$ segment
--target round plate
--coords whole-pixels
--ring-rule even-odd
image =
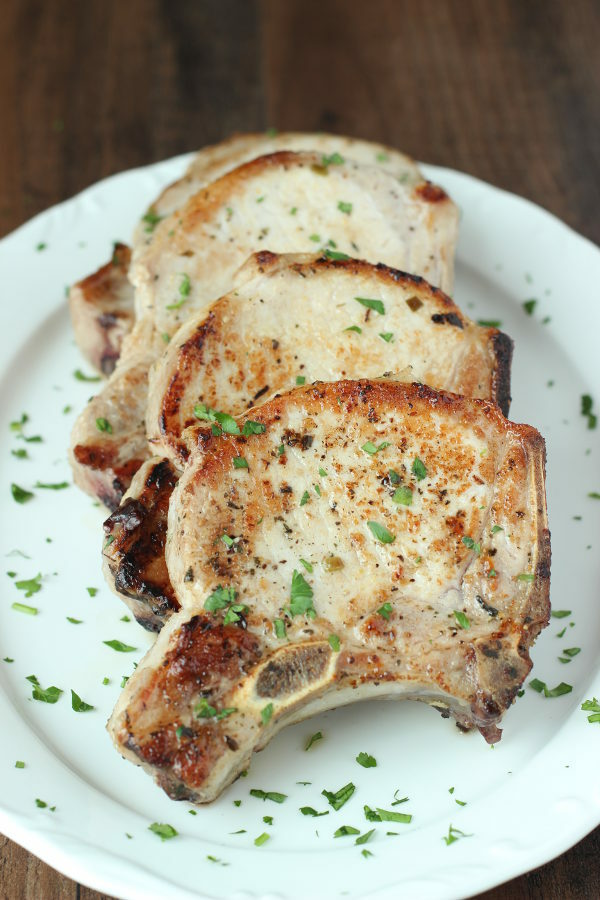
[[[547,439],[549,515],[553,534],[552,597],[555,608],[569,613],[553,619],[534,647],[534,675],[552,688],[565,681],[573,692],[549,698],[528,688],[505,717],[502,743],[490,748],[477,733],[464,735],[424,704],[377,701],[337,710],[285,730],[253,761],[250,771],[209,807],[196,809],[169,800],[141,770],[119,758],[104,728],[123,680],[152,641],[103,583],[100,568],[102,510],[70,484],[66,489],[38,488],[34,484],[71,481],[66,454],[73,419],[97,385],[75,379],[73,372],[86,368],[73,341],[64,288],[107,260],[112,241],[129,237],[136,219],[163,185],[183,172],[186,156],[116,176],[28,222],[0,244],[2,280],[1,449],[0,553],[6,570],[0,616],[0,763],[3,789],[0,799],[0,830],[70,877],[120,898],[293,898],[370,897],[453,898],[469,896],[537,866],[568,848],[600,821],[600,786],[597,776],[600,723],[589,723],[580,703],[600,694],[598,589],[600,514],[598,453],[600,433],[581,412],[581,396],[588,393],[600,403],[600,367],[598,361],[600,254],[595,247],[536,206],[459,173],[426,166],[427,175],[447,188],[462,209],[455,300],[472,318],[498,320],[515,341],[512,419],[535,425]],[[411,822],[368,822],[364,805],[413,815]],[[336,791],[350,781],[357,787],[351,799],[337,812],[330,808],[321,790]],[[32,674],[44,689],[54,685],[64,692],[54,705],[32,699]],[[356,845],[354,835],[333,837],[341,825],[374,832],[367,844]],[[170,823],[179,835],[164,842],[147,827],[153,823]],[[252,787],[288,795],[282,804],[249,796]],[[35,495],[20,505],[11,496],[11,481]],[[119,654],[102,642],[115,638],[139,649]],[[378,766],[363,769],[355,760],[361,751],[374,755]],[[70,689],[95,709],[73,712]],[[305,805],[328,814],[317,818],[299,812]],[[305,751],[308,737],[320,730],[324,738]],[[12,608],[14,602],[37,608],[37,616]],[[37,591],[28,598],[21,582],[30,580]],[[271,838],[257,847],[254,840],[265,831]]]

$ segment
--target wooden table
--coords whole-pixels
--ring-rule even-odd
[[[107,0],[3,0],[0,29],[0,235],[106,175],[215,142],[235,130],[290,129],[335,131],[387,142],[420,159],[462,170],[534,200],[592,239],[600,243],[600,65],[600,4],[595,0],[357,0],[200,0],[111,2]],[[540,869],[483,895],[487,900],[594,898],[600,897],[600,833],[598,829],[569,852]],[[99,900],[100,895],[63,877],[7,839],[0,837],[0,900]]]

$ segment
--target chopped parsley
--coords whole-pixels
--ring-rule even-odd
[[[244,424],[242,430],[242,434],[246,436],[265,433],[267,427],[262,423],[250,420],[246,420]]]
[[[393,543],[396,537],[384,526],[379,523],[372,521],[368,521],[367,525],[376,540],[384,544]]]
[[[22,459],[29,458],[27,451],[25,448],[20,448],[15,450],[15,449],[11,450],[11,454],[17,458]]]
[[[424,479],[427,475],[427,470],[423,462],[416,456],[412,464],[411,471],[419,481]]]
[[[591,430],[595,429],[597,425],[597,416],[592,412],[593,402],[591,395],[586,394],[581,396],[581,416],[587,417],[588,423],[587,427]]]
[[[36,480],[34,487],[40,489],[61,490],[69,487],[69,482],[65,481],[57,483],[44,483]]]
[[[535,577],[534,574],[528,573],[522,573],[518,575],[517,574],[516,578],[518,581],[529,582],[533,582]]]
[[[458,610],[454,610],[454,616],[457,622],[462,629],[468,630],[471,624],[468,618],[463,612]]]
[[[30,675],[25,678],[33,685],[32,690],[32,699],[50,704],[55,704],[59,699],[63,691],[55,686],[51,686],[46,689],[43,689],[35,675]]]
[[[84,620],[80,620],[70,616],[65,617],[70,623],[75,624],[82,624]]]
[[[448,835],[442,838],[446,844],[448,846],[460,839],[460,838],[473,836],[470,834],[468,834],[456,828],[450,824],[448,831]]]
[[[287,799],[288,795],[282,793],[270,791],[266,792],[260,789],[251,789],[249,792],[251,796],[255,797],[264,801],[269,800],[281,804]]]
[[[413,493],[411,489],[407,486],[402,485],[396,489],[392,497],[392,501],[397,504],[409,506],[412,505]]]
[[[98,382],[102,379],[100,376],[92,375],[87,375],[80,370],[81,369],[76,369],[73,374],[76,380],[89,383],[94,382]]]
[[[219,428],[212,432],[217,436],[223,432],[232,435],[238,435],[241,433],[238,424],[232,416],[226,413],[223,413],[211,408],[204,404],[196,404],[193,411],[196,418],[214,423],[218,423]]]
[[[393,609],[391,603],[385,602],[377,611],[378,614],[388,621],[389,621],[392,610]]]
[[[319,731],[311,735],[306,744],[304,748],[305,752],[306,751],[310,750],[313,745],[319,741],[323,739],[323,735],[321,731]]]
[[[151,233],[157,225],[164,217],[156,213],[153,207],[150,207],[147,211],[142,218],[142,221],[146,223],[146,226],[144,230],[147,233]]]
[[[476,555],[479,555],[481,551],[481,547],[480,543],[475,542],[473,538],[469,536],[464,536],[462,539],[462,543],[469,549],[473,551]]]
[[[305,560],[301,558],[300,562],[306,570],[311,574],[314,570],[312,564]]]
[[[248,463],[245,457],[238,456],[233,458],[233,467],[237,469],[249,469]]]
[[[270,839],[270,835],[268,833],[264,832],[262,834],[257,837],[254,841],[255,846],[261,846],[267,841]]]
[[[12,602],[11,608],[17,611],[30,615],[34,616],[38,614],[38,608],[34,607],[24,604],[17,602]]]
[[[313,618],[317,615],[313,605],[313,590],[311,586],[305,579],[302,574],[294,570],[292,576],[292,583],[290,593],[290,605],[289,609],[291,617],[305,614]]]
[[[529,299],[524,301],[522,305],[524,310],[528,316],[532,316],[536,307],[537,303],[537,299]]]
[[[296,376],[296,385],[300,386],[304,385],[306,381],[306,377],[304,376]]]
[[[355,842],[356,845],[361,845],[367,843],[371,838],[375,832],[375,829],[372,829],[358,837]]]
[[[364,445],[361,446],[361,450],[362,450],[370,455],[374,455],[381,451],[390,446],[390,442],[385,441],[377,446],[371,441],[367,441]]]
[[[237,711],[237,707],[225,708],[219,711],[214,707],[209,704],[205,697],[201,697],[199,701],[195,705],[193,711],[196,718],[214,718],[217,722],[227,717]]]
[[[356,762],[363,767],[366,768],[376,767],[377,765],[376,759],[371,755],[365,752],[360,751],[356,758]]]
[[[25,597],[28,598],[41,590],[41,581],[42,575],[39,573],[31,579],[25,579],[14,582],[17,589],[25,591]]]
[[[89,704],[82,700],[76,692],[71,688],[72,702],[72,707],[73,711],[78,712],[84,712],[92,710],[95,708],[94,706]]]
[[[592,713],[587,717],[589,723],[596,723],[600,722],[600,703],[595,697],[591,700],[586,700],[581,706],[581,710]]]
[[[354,332],[358,334],[362,334],[362,328],[356,325],[352,325],[344,329],[344,331],[349,331]]]
[[[261,709],[261,720],[263,725],[267,725],[272,717],[273,713],[273,703],[271,702]]]
[[[155,834],[160,837],[161,841],[172,839],[179,834],[174,827],[169,824],[163,823],[153,823],[147,828]]]
[[[235,542],[234,539],[227,535],[228,534],[223,534],[220,539],[228,548],[234,547],[233,546]]]
[[[17,503],[22,504],[26,503],[34,497],[33,493],[21,487],[14,483],[11,483],[11,493],[13,498]]]
[[[492,319],[477,319],[477,324],[483,327],[494,328],[499,328],[502,326],[502,322],[500,320]]]
[[[349,202],[339,201],[337,205],[338,210],[348,215],[352,213],[353,204]]]
[[[300,501],[300,506],[302,506],[308,503],[310,499],[309,491],[305,490]]]
[[[329,155],[323,155],[321,160],[324,167],[328,167],[330,165],[340,165],[344,163],[344,159],[337,151]]]
[[[313,808],[309,806],[305,806],[298,809],[302,815],[307,816],[318,817],[330,814],[328,810],[322,812],[318,812]]]
[[[324,790],[321,793],[328,801],[332,808],[337,811],[348,801],[355,791],[355,785],[351,782],[350,782],[335,792]]]
[[[96,420],[96,425],[97,429],[101,432],[108,433],[113,433],[112,427],[110,423],[106,418],[102,417],[98,417]]]
[[[15,768],[20,769],[24,769],[25,767],[25,762],[20,760],[17,760],[15,763]]]
[[[185,273],[181,273],[181,281],[179,287],[179,300],[167,305],[165,309],[172,310],[181,308],[188,298],[191,290],[190,276]]]
[[[309,236],[309,240],[316,243],[320,243],[321,239],[320,235],[314,233]]]
[[[393,332],[388,332],[384,333],[379,333],[379,337],[383,340],[388,343],[393,342],[394,334]]]
[[[376,299],[358,297],[354,297],[354,299],[367,309],[371,309],[381,315],[385,315],[385,307],[383,301]]]
[[[539,679],[535,678],[529,682],[529,687],[539,693],[543,693],[546,698],[551,698],[560,696],[572,692],[572,686],[566,683],[562,682],[553,689],[549,689],[546,684]]]
[[[118,652],[133,652],[137,650],[137,648],[126,644],[116,639],[111,640],[103,641],[103,643]]]
[[[573,613],[569,610],[551,610],[551,616],[555,618],[559,618],[559,619],[567,617]]]
[[[207,598],[204,603],[204,608],[210,612],[214,612],[227,607],[234,603],[237,594],[235,588],[231,587],[223,587],[219,585]]]
[[[581,648],[577,647],[573,647],[571,648],[567,648],[563,649],[563,654],[568,657],[572,658],[579,654],[581,652]]]
[[[360,830],[352,826],[346,825],[342,825],[335,831],[333,837],[335,838],[343,836],[354,835],[360,834]]]
[[[328,474],[324,468],[320,467],[318,471],[318,474],[322,477],[328,477]]]
[[[98,589],[94,587],[86,587],[86,590],[91,598],[95,597],[98,592]]]
[[[266,816],[263,816],[263,821],[265,824],[272,825],[273,823],[273,817],[268,815],[264,815]]]
[[[277,638],[282,639],[286,638],[286,627],[284,619],[274,619],[274,628],[275,634]]]
[[[495,534],[504,530],[503,527],[502,527],[498,525],[493,525],[490,533]]]
[[[338,636],[334,634],[330,634],[328,637],[328,642],[331,648],[335,652],[340,652],[340,640]]]

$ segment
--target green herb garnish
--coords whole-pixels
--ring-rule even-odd
[[[47,689],[43,689],[35,675],[30,675],[25,678],[33,685],[32,690],[32,699],[50,704],[55,704],[59,699],[63,691],[55,686],[51,686]]]
[[[537,304],[537,299],[530,299],[525,301],[524,301],[522,305],[524,310],[530,317],[533,313]]]
[[[377,611],[378,614],[388,621],[389,621],[393,608],[390,602],[385,602]]]
[[[401,486],[397,488],[392,497],[392,501],[398,504],[408,506],[412,505],[413,496],[413,492],[409,487],[405,486]]]
[[[360,834],[360,830],[352,826],[344,825],[338,828],[334,833],[333,837],[336,838],[338,837],[351,835]]]
[[[251,796],[255,797],[264,801],[269,800],[281,804],[284,802],[288,795],[282,793],[270,791],[266,792],[260,789],[251,789],[249,792]]]
[[[40,489],[61,490],[69,487],[69,482],[65,481],[57,483],[44,483],[36,480],[34,487]]]
[[[371,441],[368,441],[360,447],[363,451],[371,455],[374,455],[381,451],[390,446],[390,442],[385,441],[377,446]]]
[[[31,579],[25,579],[14,582],[17,589],[25,591],[25,597],[28,598],[41,590],[41,581],[42,575],[39,573]]]
[[[13,498],[17,503],[22,504],[26,503],[34,497],[33,493],[27,490],[22,488],[15,483],[11,483],[11,493]]]
[[[155,834],[160,837],[161,841],[172,839],[179,834],[174,827],[165,823],[153,823],[147,828]]]
[[[239,456],[233,458],[233,467],[237,469],[247,469],[249,468],[247,460],[243,457]]]
[[[352,213],[353,204],[349,202],[339,201],[337,205],[338,210],[348,215]]]
[[[304,750],[306,751],[310,750],[313,745],[324,738],[321,731],[319,731],[311,735],[306,744]]]
[[[348,801],[355,791],[355,785],[351,782],[341,788],[336,792],[332,792],[324,789],[321,793],[328,801],[334,810],[338,810]]]
[[[471,624],[468,618],[463,612],[458,610],[454,610],[454,616],[457,622],[462,629],[468,630]]]
[[[416,457],[413,462],[411,469],[412,472],[419,481],[424,479],[427,475],[427,470],[423,462],[417,457]]]
[[[367,309],[371,309],[381,315],[385,315],[385,307],[383,301],[376,299],[358,297],[353,298]]]
[[[264,832],[262,834],[257,837],[254,841],[255,846],[261,846],[267,841],[270,839],[270,835],[268,833]]]
[[[394,337],[394,333],[390,332],[385,332],[387,333],[379,333],[379,337],[383,340],[388,343],[392,342]]]
[[[328,642],[331,648],[335,652],[340,652],[340,640],[338,636],[334,634],[330,634],[328,637]]]
[[[103,641],[103,643],[118,652],[133,652],[137,650],[137,648],[126,644],[118,640],[114,639],[113,640]]]
[[[356,762],[363,767],[366,768],[376,767],[377,765],[376,759],[371,755],[365,752],[360,751],[356,758]]]
[[[73,374],[76,380],[83,382],[98,382],[102,379],[100,376],[92,375],[87,375],[80,370],[81,369],[76,369]]]
[[[34,607],[24,604],[17,602],[12,602],[11,608],[15,610],[26,614],[34,616],[38,614],[38,609]]]
[[[75,691],[71,688],[72,702],[72,707],[73,711],[78,712],[83,712],[93,710],[94,706],[87,703],[81,699]]]
[[[97,429],[101,432],[108,433],[113,433],[113,429],[110,423],[106,418],[102,417],[98,417],[96,420],[96,425]]]
[[[273,702],[269,702],[261,711],[261,716],[262,724],[266,726],[272,717],[273,713]]]
[[[318,812],[313,808],[309,806],[305,806],[298,809],[302,815],[316,817],[324,816],[329,814],[329,810],[327,810],[322,812]]]
[[[386,544],[394,542],[395,536],[384,526],[379,523],[372,521],[368,521],[367,525],[375,538],[382,543]]]
[[[313,590],[311,586],[305,579],[302,574],[294,569],[292,577],[292,582],[290,594],[290,615],[293,616],[306,614],[314,618],[316,615],[313,604]]]

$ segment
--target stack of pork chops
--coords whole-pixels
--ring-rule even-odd
[[[143,216],[130,249],[118,244],[110,263],[71,289],[70,304],[77,341],[87,359],[108,377],[102,391],[88,403],[72,431],[71,460],[76,483],[111,509],[103,537],[104,576],[141,625],[160,634],[122,692],[108,727],[119,752],[147,769],[170,796],[202,803],[213,799],[247,767],[253,750],[261,749],[280,728],[320,711],[359,700],[386,696],[423,700],[465,729],[477,727],[488,742],[500,739],[499,723],[531,668],[529,648],[548,620],[550,548],[544,489],[544,440],[534,428],[509,422],[511,340],[496,329],[478,326],[451,300],[458,211],[443,189],[424,180],[412,159],[381,145],[324,134],[243,135],[198,152],[184,177],[164,191]]]

